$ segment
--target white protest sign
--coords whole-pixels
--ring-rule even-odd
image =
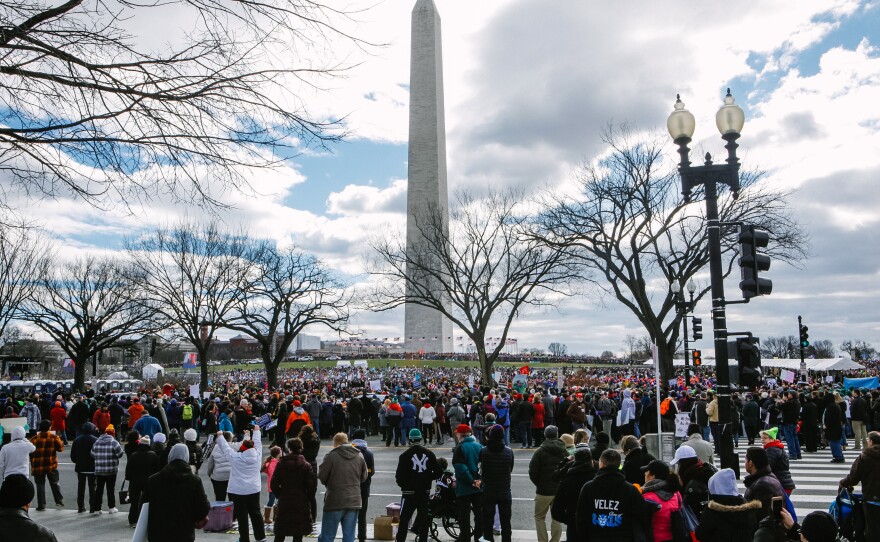
[[[563,373],[561,368],[557,368],[557,388],[561,390],[564,386],[564,380]]]
[[[197,398],[199,395],[199,384],[189,385],[189,396]]]
[[[468,387],[469,387],[473,388],[475,379],[474,378],[474,374],[473,376],[472,374],[468,376]]]
[[[370,387],[371,391],[381,391],[381,381],[379,380],[371,380],[370,383]]]
[[[494,379],[496,383],[500,383],[501,376],[501,372],[499,371],[495,371],[493,374],[493,379]]]
[[[684,438],[688,437],[687,430],[690,424],[690,417],[688,413],[677,413],[675,421],[675,436],[677,437]]]
[[[780,377],[782,381],[787,382],[794,382],[795,380],[795,374],[793,371],[789,370],[782,370],[781,373]]]

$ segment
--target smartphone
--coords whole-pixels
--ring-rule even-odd
[[[771,506],[772,514],[774,519],[781,519],[781,512],[783,508],[783,497],[773,497],[771,502]]]

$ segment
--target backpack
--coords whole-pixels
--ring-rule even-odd
[[[193,411],[192,406],[187,404],[183,406],[182,413],[182,419],[185,420],[191,420],[193,416]]]
[[[666,415],[669,411],[671,399],[667,398],[661,402],[660,409],[661,416],[662,415]]]

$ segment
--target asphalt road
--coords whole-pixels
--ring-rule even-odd
[[[400,495],[394,479],[398,458],[404,448],[387,447],[376,437],[368,437],[368,443],[375,455],[375,465],[376,473],[372,481],[371,496],[368,507],[368,519],[371,523],[375,516],[384,514],[386,504],[399,501]],[[513,503],[512,526],[513,530],[534,529],[533,509],[534,487],[528,478],[528,463],[532,456],[534,450],[520,450],[518,444],[514,444],[515,465],[513,475]],[[76,510],[76,497],[77,479],[67,446],[59,455],[60,483],[66,509]],[[438,457],[446,457],[451,463],[452,445],[450,441],[445,446],[429,446]],[[200,473],[208,498],[212,500],[214,496],[211,484],[204,472]],[[330,441],[323,441],[319,463],[324,454],[331,449]],[[54,508],[50,488],[46,487],[48,508]],[[264,504],[268,499],[264,474],[263,479],[263,496],[260,502]],[[122,481],[122,474],[119,474],[115,488],[117,497]],[[118,505],[120,513],[128,513],[128,505]],[[120,473],[124,473],[125,463],[124,457],[120,466]],[[103,501],[105,513],[107,509],[106,495]],[[264,445],[264,457],[268,456],[268,449]],[[39,521],[37,513],[33,512],[32,517]],[[323,492],[323,487],[319,485],[319,492]]]

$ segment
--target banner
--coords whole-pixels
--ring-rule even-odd
[[[880,379],[877,377],[868,377],[866,378],[844,378],[844,386],[846,389],[855,388],[875,389],[880,387]]]
[[[272,421],[270,414],[264,414],[257,418],[254,423],[262,429],[260,430],[265,430]]]
[[[183,368],[187,369],[196,368],[198,365],[198,358],[197,353],[193,352],[188,352],[184,354],[183,363]]]

